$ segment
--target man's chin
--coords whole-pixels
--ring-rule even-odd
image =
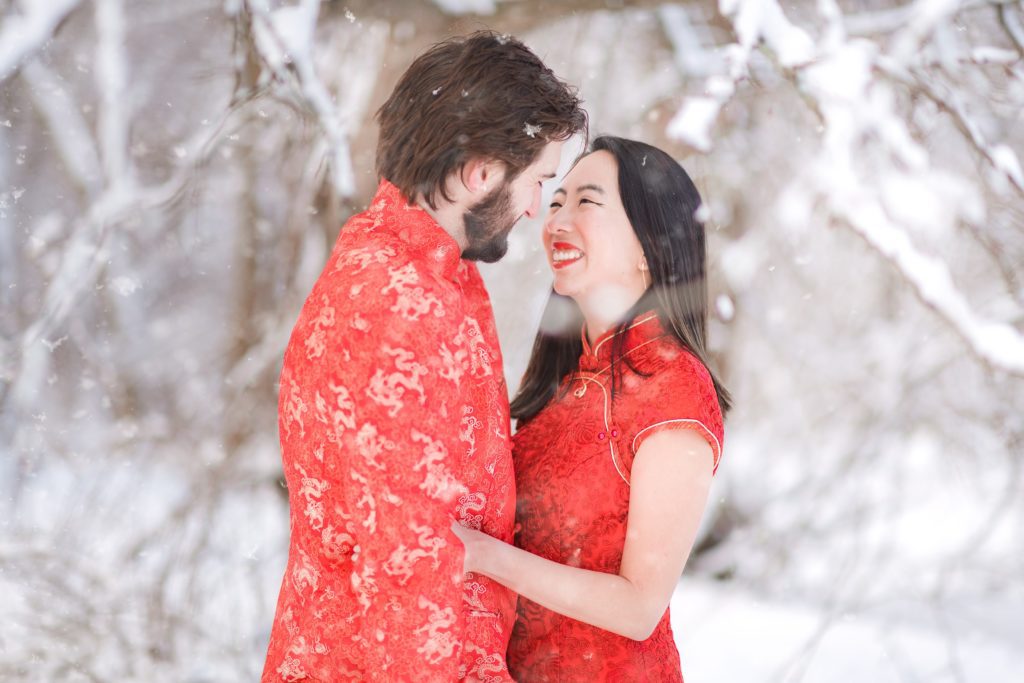
[[[499,241],[495,241],[480,245],[471,245],[461,253],[463,259],[488,263],[493,263],[499,261],[507,254],[508,248],[508,243],[507,238],[503,238]]]

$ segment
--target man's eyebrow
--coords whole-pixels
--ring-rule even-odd
[[[559,194],[557,193],[567,194],[566,190],[564,188],[560,187],[555,190],[553,194]]]

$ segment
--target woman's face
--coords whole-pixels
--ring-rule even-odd
[[[649,280],[649,272],[639,270],[643,257],[642,248],[626,215],[619,192],[617,163],[611,152],[600,150],[583,157],[565,177],[561,187],[555,191],[545,222],[543,241],[550,265],[554,274],[554,288],[557,293],[571,297],[586,309],[605,301],[630,305],[642,295]]]

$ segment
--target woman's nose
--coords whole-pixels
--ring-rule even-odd
[[[545,221],[544,226],[546,232],[553,235],[555,234],[564,233],[566,229],[561,221],[557,221],[554,217],[550,217]]]
[[[565,233],[570,229],[567,217],[560,208],[549,215],[545,221],[544,226],[545,231],[551,234]]]

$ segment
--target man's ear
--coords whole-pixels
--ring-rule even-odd
[[[503,176],[503,165],[499,161],[475,158],[468,161],[462,168],[461,179],[465,188],[473,195],[485,195],[498,186]]]

